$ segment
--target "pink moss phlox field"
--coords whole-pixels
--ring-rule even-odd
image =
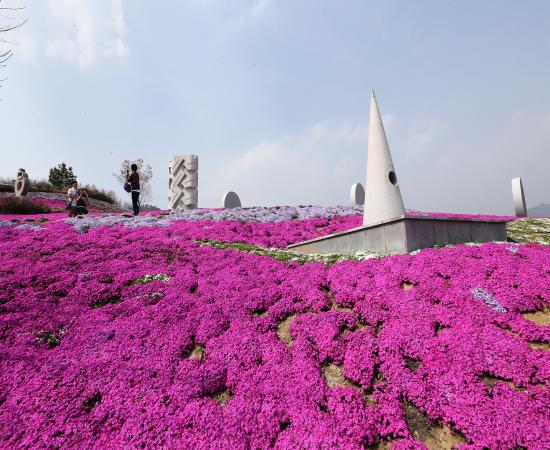
[[[519,447],[541,450],[550,447],[550,352],[529,344],[550,343],[550,329],[525,319],[521,313],[542,310],[550,298],[550,249],[540,245],[489,244],[424,250],[414,255],[401,255],[358,262],[346,261],[328,267],[321,263],[283,263],[268,257],[198,245],[197,240],[212,239],[276,247],[355,225],[361,217],[353,216],[266,223],[175,221],[161,226],[100,226],[81,233],[62,221],[46,223],[42,231],[0,227],[0,448],[329,448],[360,449],[380,441],[392,441],[395,449],[426,448],[412,433],[406,418],[406,407],[412,405],[432,421],[448,426],[464,437],[464,448],[513,449]],[[337,365],[348,383],[329,387],[324,370]],[[281,323],[289,325],[286,341]],[[496,380],[490,387],[483,380],[488,377]]]

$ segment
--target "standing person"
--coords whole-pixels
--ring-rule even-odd
[[[76,215],[77,203],[77,198],[79,197],[79,193],[77,187],[77,182],[78,181],[74,180],[71,182],[71,186],[68,191],[68,200],[67,204],[68,216],[71,217],[75,217]]]
[[[131,187],[131,191],[132,201],[134,216],[137,216],[139,213],[139,204],[140,188],[139,175],[137,171],[137,165],[132,163],[131,168],[132,171],[130,175],[128,171],[126,173],[126,180],[130,183]]]

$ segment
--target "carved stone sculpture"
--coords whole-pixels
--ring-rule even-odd
[[[364,205],[365,201],[365,191],[362,184],[360,183],[356,183],[351,186],[350,196],[350,200],[351,204]]]
[[[371,98],[368,140],[367,170],[365,190],[365,208],[363,224],[368,225],[389,221],[401,217],[405,214],[404,206],[387,139],[375,95],[373,90]]]
[[[198,155],[186,155],[184,156],[173,156],[169,165],[169,181],[168,200],[170,212],[179,212],[185,210],[196,209],[198,206]]]
[[[527,217],[527,211],[524,192],[521,178],[517,177],[512,179],[512,186],[513,202],[515,210],[516,216],[521,217]]]
[[[222,207],[225,208],[240,208],[241,206],[241,202],[239,196],[234,192],[233,191],[229,191],[224,195],[222,203]]]
[[[18,197],[27,195],[30,189],[30,183],[28,175],[24,169],[20,168],[18,171],[17,176],[15,180],[14,187],[15,195]]]

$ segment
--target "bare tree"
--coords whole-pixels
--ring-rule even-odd
[[[4,22],[0,24],[0,33],[5,33],[20,27],[27,22],[28,18],[23,21],[21,22],[12,23],[18,19],[9,15],[8,16],[9,12],[15,12],[24,9],[24,7],[17,7],[1,6],[2,0],[0,0],[0,17]],[[6,50],[2,49],[0,51],[0,70],[5,68],[7,66],[7,62],[13,55],[13,51],[10,49]],[[13,43],[6,40],[7,39],[0,38],[0,44],[6,44],[13,45]],[[7,77],[0,79],[0,83],[6,81]],[[7,25],[5,21],[9,21]],[[1,88],[3,84],[0,84]]]
[[[138,173],[140,178],[140,201],[144,203],[150,201],[152,198],[152,189],[150,184],[153,174],[151,166],[145,164],[143,159],[140,158],[135,161],[125,160],[121,163],[120,169],[117,173],[113,173],[113,175],[122,186],[126,181],[126,173],[131,171],[131,164],[136,164]]]

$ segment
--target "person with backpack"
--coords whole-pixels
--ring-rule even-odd
[[[127,170],[126,175],[127,184],[129,184],[132,201],[133,210],[134,216],[139,215],[139,204],[140,188],[140,184],[139,175],[137,171],[137,165],[132,163],[131,168],[131,175]]]

